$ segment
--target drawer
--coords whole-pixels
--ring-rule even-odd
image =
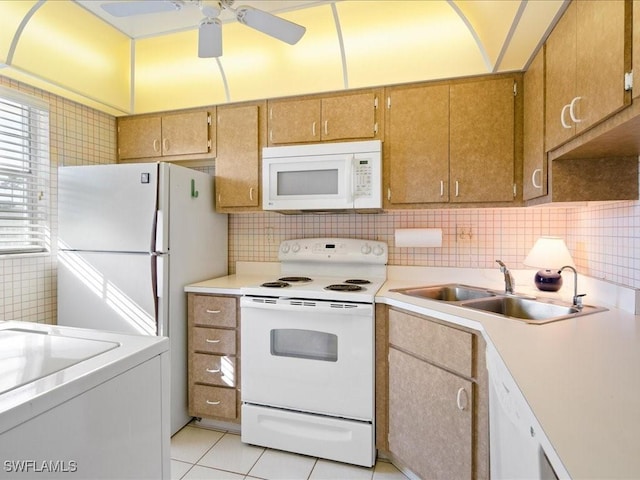
[[[192,385],[191,390],[193,394],[190,400],[190,414],[194,416],[205,417],[220,417],[229,419],[233,419],[237,418],[236,390],[232,388],[216,387],[200,385]]]
[[[206,295],[193,295],[193,306],[194,324],[204,326],[213,326],[235,328],[237,324],[236,315],[236,297],[225,297]]]
[[[237,378],[236,356],[223,356],[195,353],[191,355],[191,362],[189,366],[190,381],[196,383],[203,383],[211,385],[215,385],[231,387],[235,387]]]
[[[236,355],[236,330],[230,330],[210,328],[193,327],[191,332],[192,338],[192,343],[189,348],[193,352],[199,352],[228,355]]]
[[[417,316],[391,309],[389,309],[389,342],[393,345],[427,360],[456,372],[467,377],[473,377],[473,334],[437,323],[428,320]]]

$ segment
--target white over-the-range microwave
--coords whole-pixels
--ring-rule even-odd
[[[352,210],[366,212],[379,211],[382,207],[382,143],[378,140],[370,141],[348,142],[272,147],[263,148],[262,183],[263,209],[283,212]]]

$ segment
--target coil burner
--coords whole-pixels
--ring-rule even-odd
[[[345,292],[354,292],[364,290],[362,289],[364,288],[359,285],[349,284],[333,284],[325,287],[325,290]]]
[[[364,285],[369,284],[372,282],[371,281],[364,279],[348,279],[343,282],[347,284],[360,285]]]
[[[290,285],[291,284],[284,281],[273,281],[271,282],[266,282],[262,284],[261,283],[261,287],[272,288],[282,288],[289,287]]]
[[[278,280],[282,282],[295,283],[307,283],[312,281],[312,279],[308,277],[302,276],[288,276],[286,277],[282,277],[278,279]]]

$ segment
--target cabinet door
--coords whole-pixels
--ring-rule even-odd
[[[307,99],[305,100],[293,100],[269,102],[269,144],[280,144],[295,143],[319,141],[321,137],[320,129],[321,111],[321,99]]]
[[[545,108],[545,146],[548,151],[565,142],[574,135],[575,129],[569,117],[568,106],[575,96],[576,62],[576,2],[572,2],[556,25],[546,43],[546,54],[545,83],[546,87]]]
[[[451,202],[504,202],[513,200],[514,170],[514,141],[515,119],[514,79],[510,77],[450,85],[450,160]]]
[[[580,99],[577,104],[577,117],[581,120],[576,125],[576,134],[581,132],[626,106],[630,101],[630,94],[624,91],[624,74],[629,65],[625,65],[625,8],[630,9],[628,2],[617,0],[606,1],[576,1],[577,12],[576,19],[577,54],[576,67],[576,94]]]
[[[374,92],[337,97],[323,98],[321,104],[321,140],[362,139],[374,138],[376,134],[376,98]]]
[[[449,201],[449,85],[439,85],[414,88],[405,88],[391,89],[388,94],[388,120],[385,139],[388,155],[388,181],[387,200],[393,205],[414,204]]]
[[[527,200],[539,197],[547,194],[547,163],[544,142],[544,49],[540,49],[524,76],[524,94],[523,107],[524,111],[523,144],[523,199]]]
[[[208,153],[210,148],[209,125],[209,115],[207,111],[200,111],[180,114],[174,114],[162,117],[162,155],[180,155]]]
[[[217,154],[215,166],[215,180],[218,208],[233,207],[257,207],[259,203],[259,117],[257,104],[237,107],[217,107]]]
[[[389,351],[389,450],[422,479],[464,479],[472,478],[472,426],[473,384],[469,381],[392,348]]]
[[[632,72],[640,72],[640,0],[633,0],[632,7],[632,17],[633,21],[632,32]],[[639,82],[636,80],[632,93],[634,99],[640,96],[640,87],[636,86]]]
[[[147,158],[160,157],[162,153],[161,140],[161,118],[159,117],[136,117],[122,118],[118,119],[118,149],[119,159]]]

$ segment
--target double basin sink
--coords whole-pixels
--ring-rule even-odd
[[[515,295],[482,288],[458,284],[444,284],[431,286],[395,289],[391,291],[414,297],[459,305],[463,307],[492,313],[533,324],[542,324],[586,315],[607,310],[604,308],[585,305],[580,307],[553,300]]]

